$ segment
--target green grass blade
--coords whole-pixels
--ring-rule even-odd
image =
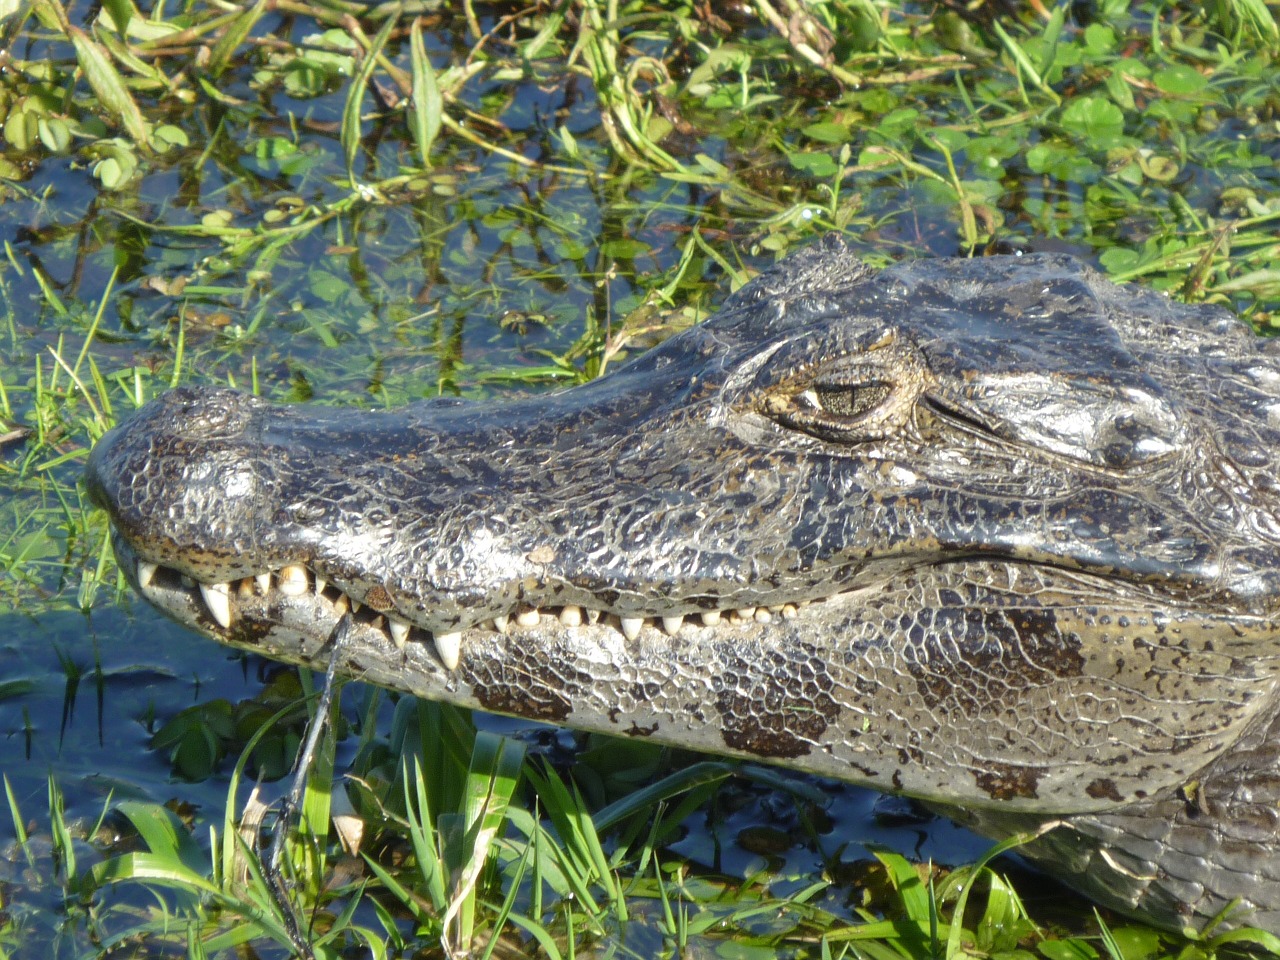
[[[259,0],[253,7],[233,19],[212,48],[207,69],[209,76],[216,79],[227,69],[240,46],[244,43],[268,8],[269,0]]]
[[[572,791],[552,768],[546,766],[540,773],[530,770],[528,774],[542,803],[544,809],[559,835],[560,843],[553,847],[557,859],[577,898],[593,917],[599,913],[599,908],[590,892],[592,885],[602,886],[620,919],[625,917],[625,903],[585,803],[576,786]]]
[[[970,873],[958,896],[948,937],[945,954],[948,958],[960,956],[962,948],[961,940],[964,929],[963,919],[970,895],[991,861],[1007,852],[1025,844],[1034,838],[1034,834],[1020,833],[1007,838],[989,848],[983,855],[970,869]],[[1039,833],[1047,832],[1054,825],[1046,825]]]
[[[200,873],[206,864],[206,856],[177,815],[167,808],[158,804],[135,801],[122,801],[117,808],[133,825],[142,840],[153,854],[174,859],[189,871]]]
[[[136,143],[144,147],[150,147],[150,127],[113,64],[107,51],[86,33],[75,26],[68,25],[67,34],[73,45],[79,63],[89,84],[102,105],[125,129]]]
[[[720,761],[703,761],[681,769],[649,785],[630,793],[598,811],[593,818],[596,831],[606,831],[637,813],[648,810],[665,801],[694,789],[713,786],[724,781],[734,774],[737,765]]]
[[[361,139],[361,109],[366,88],[380,54],[397,22],[397,17],[389,16],[365,52],[358,69],[349,86],[341,121],[340,134],[349,185],[354,190],[360,188],[355,173],[355,162]]]
[[[30,845],[26,827],[10,782],[6,773],[3,778],[6,796],[15,832],[15,837],[30,868],[35,868],[36,860]]]
[[[1062,97],[1046,84],[1040,73],[1020,44],[1006,32],[998,20],[994,20],[992,24],[992,29],[997,35],[1023,75],[1029,79],[1035,87],[1048,96],[1056,106],[1062,103]]]
[[[422,167],[427,170],[432,166],[430,157],[431,149],[439,133],[442,123],[443,101],[434,69],[427,55],[422,37],[421,18],[415,18],[411,27],[410,48],[412,75],[412,99],[411,126]]]
[[[454,944],[464,949],[470,944],[475,918],[475,887],[482,871],[488,864],[493,843],[506,820],[507,809],[520,777],[524,754],[524,744],[487,732],[481,732],[476,736],[461,814],[461,834],[441,829],[447,843],[445,862],[450,867],[452,880],[451,898],[443,920],[447,932],[451,922],[456,921]],[[456,837],[459,841],[456,846],[448,842]]]
[[[323,735],[319,740],[304,792],[299,818],[298,837],[301,844],[304,864],[303,875],[313,884],[317,895],[321,888],[327,865],[326,847],[330,829],[334,783],[334,768],[337,740],[337,726],[340,719],[341,693],[341,681],[337,681],[338,687],[332,702],[329,717],[320,719],[313,712],[310,723],[325,722]],[[308,691],[312,696],[319,697],[319,692]]]
[[[415,755],[413,759],[413,771],[406,774],[404,786],[409,839],[413,847],[418,869],[433,906],[438,913],[443,913],[448,903],[446,884],[447,869],[442,858],[441,847],[434,825],[429,792],[419,757]],[[408,793],[412,786],[413,794]]]

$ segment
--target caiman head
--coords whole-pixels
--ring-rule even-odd
[[[721,312],[597,382],[547,395],[493,402],[432,401],[385,413],[278,405],[226,389],[186,388],[166,393],[102,439],[88,460],[88,491],[109,512],[120,566],[136,590],[170,616],[220,641],[302,663],[324,663],[324,644],[342,615],[354,611],[362,633],[342,666],[349,673],[424,696],[587,728],[759,758],[932,799],[1050,812],[1101,809],[1186,782],[1270,705],[1275,691],[1280,522],[1272,458],[1280,445],[1280,362],[1228,314],[1112,285],[1073,259],[1054,255],[910,263],[875,273],[830,239],[776,266],[729,298]]]

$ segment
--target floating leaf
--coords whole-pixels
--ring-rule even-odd
[[[1152,155],[1140,155],[1138,159],[1139,166],[1145,176],[1152,180],[1159,182],[1169,182],[1176,178],[1180,171],[1180,167],[1174,159],[1158,154]]]
[[[153,139],[157,148],[163,150],[176,146],[181,147],[189,146],[190,141],[186,132],[181,128],[171,124],[158,126],[153,133]]]
[[[1120,247],[1113,247],[1101,253],[1099,261],[1109,274],[1113,276],[1124,273],[1135,268],[1142,257],[1138,252],[1131,249]]]
[[[201,222],[205,227],[214,228],[224,228],[230,225],[234,219],[232,214],[229,210],[223,209],[217,209],[208,212],[202,216]]]
[[[295,58],[287,64],[282,73],[286,90],[290,96],[300,99],[308,99],[325,94],[329,89],[331,78],[335,79],[340,71],[328,69],[325,63],[317,58],[308,56]]]
[[[601,244],[600,251],[601,255],[610,259],[629,260],[638,258],[650,253],[652,249],[649,245],[637,240],[624,238],[607,241]]]
[[[1041,953],[1050,960],[1098,960],[1098,952],[1084,940],[1077,938],[1058,940],[1046,940],[1037,945]]]
[[[1101,23],[1092,23],[1084,31],[1085,45],[1091,56],[1099,56],[1111,52],[1115,47],[1117,42],[1114,30],[1108,25]]]
[[[1174,64],[1154,72],[1153,81],[1157,88],[1166,93],[1184,95],[1197,93],[1203,90],[1208,84],[1207,78],[1191,67],[1183,64]]]
[[[1093,147],[1104,149],[1114,144],[1124,134],[1124,114],[1116,105],[1102,98],[1085,97],[1070,101],[1062,112],[1060,121],[1066,130]]]
[[[67,152],[71,142],[71,132],[66,121],[58,117],[41,117],[38,122],[39,139],[50,152],[60,154]]]
[[[317,269],[310,272],[308,276],[308,286],[311,293],[321,300],[327,303],[333,303],[349,291],[349,285],[333,274],[327,271]]]
[[[39,139],[39,114],[25,102],[21,102],[9,114],[4,123],[4,138],[17,152],[24,152],[32,148]]]
[[[1105,82],[1107,92],[1113,103],[1126,110],[1133,110],[1135,103],[1131,88],[1124,75],[1113,71],[1108,76]]]
[[[1064,181],[1083,183],[1091,183],[1098,179],[1098,168],[1093,162],[1072,147],[1056,143],[1047,143],[1034,146],[1026,152],[1025,157],[1028,168],[1037,173],[1043,173]]]
[[[834,175],[839,171],[839,167],[830,155],[823,153],[794,153],[788,159],[793,167],[816,178],[826,178]]]
[[[131,148],[122,141],[105,141],[97,147],[105,147],[104,155],[92,168],[93,175],[109,190],[119,190],[131,181],[137,169],[137,160]]]
[[[820,142],[835,144],[846,143],[852,138],[849,130],[845,125],[832,122],[819,122],[804,127],[801,132],[809,138]]]

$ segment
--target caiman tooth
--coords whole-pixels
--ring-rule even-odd
[[[158,568],[157,564],[139,560],[137,564],[137,579],[140,587],[144,589],[150,586]]]
[[[773,614],[770,610],[763,608],[758,608],[754,614],[755,621],[761,623],[770,623],[773,618]]]
[[[540,614],[539,610],[535,608],[523,610],[518,613],[515,618],[515,622],[522,627],[536,627],[540,622]]]
[[[754,619],[756,612],[756,607],[745,607],[736,609],[735,612],[742,621],[750,621]]]
[[[589,625],[594,625],[599,622],[601,615],[601,611],[597,609],[588,609],[586,612],[586,620]]]
[[[509,623],[509,615],[505,614],[494,617],[494,628],[500,633],[506,633]]]
[[[315,579],[315,593],[317,596],[323,593],[327,585],[327,581],[321,578],[317,575]]]
[[[340,592],[338,597],[334,602],[334,609],[336,614],[340,617],[346,613],[350,607],[350,601],[346,594]]]
[[[683,615],[678,615],[674,616],[664,616],[660,619],[665,632],[671,635],[677,634],[683,625],[685,619]]]
[[[451,671],[455,670],[459,665],[461,646],[461,632],[450,632],[446,633],[435,633],[433,637],[436,650],[444,666]]]
[[[700,619],[705,626],[714,626],[719,624],[722,619],[722,615],[720,611],[713,610],[700,613]]]
[[[351,608],[351,613],[354,614],[359,613],[363,605],[358,601],[351,597],[350,602]]]
[[[639,617],[620,617],[621,630],[627,640],[634,641],[638,636],[644,624],[644,619]]]
[[[576,627],[582,625],[583,613],[581,608],[575,605],[566,605],[561,611],[559,615],[559,620],[561,624],[572,627]]]
[[[397,649],[403,649],[407,641],[410,629],[410,625],[406,622],[388,615],[387,619],[390,636]]]
[[[264,573],[255,575],[254,579],[259,593],[264,596],[270,593],[271,585],[271,577],[270,573]]]
[[[300,596],[307,592],[307,579],[305,567],[293,563],[282,568],[279,573],[279,588],[281,593],[287,596]]]
[[[200,591],[213,618],[224,629],[229,628],[231,624],[231,615],[229,601],[229,583],[225,582],[212,584],[206,584],[202,582],[199,585]]]
[[[789,620],[794,619],[799,615],[796,605],[792,604],[784,604],[781,612],[784,620]]]

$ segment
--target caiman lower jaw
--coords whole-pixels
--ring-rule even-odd
[[[170,599],[178,592],[190,599],[189,609],[199,609],[215,625],[190,624],[229,639],[241,604],[251,599],[260,604],[312,596],[325,602],[334,622],[349,612],[365,626],[382,632],[397,649],[403,649],[410,640],[430,639],[440,663],[449,671],[458,669],[465,631],[431,632],[394,615],[366,606],[299,563],[231,582],[204,583],[172,568],[139,559],[118,535],[114,540],[117,559],[140,594],[179,620],[187,620]],[[621,617],[609,612],[572,605],[545,607],[523,607],[509,614],[481,622],[473,630],[505,633],[535,627],[548,618],[567,628],[587,626],[611,629],[629,641],[635,641],[647,626],[674,637],[688,622],[707,627],[770,623],[776,619],[791,620],[801,617],[801,609],[824,600],[818,599],[765,607],[749,607],[650,617]],[[318,623],[317,627],[327,633],[329,628]]]

